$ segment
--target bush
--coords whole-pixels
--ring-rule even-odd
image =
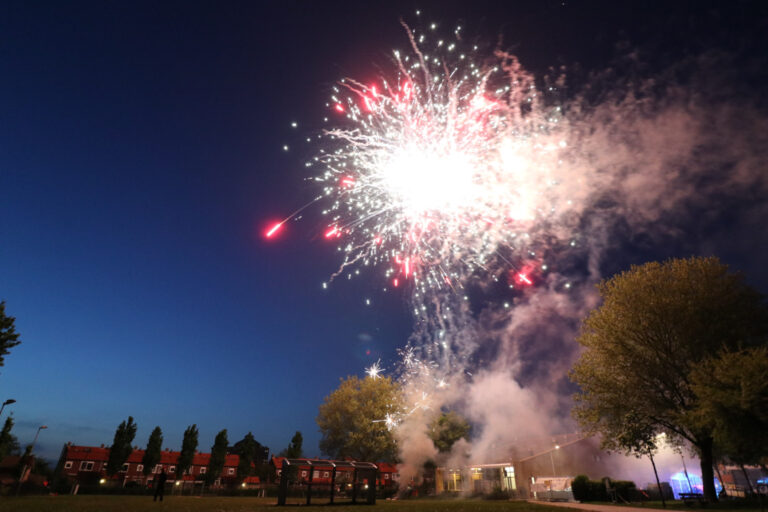
[[[579,501],[589,501],[590,486],[590,482],[588,476],[584,475],[578,475],[573,479],[572,484],[572,491],[575,499]]]

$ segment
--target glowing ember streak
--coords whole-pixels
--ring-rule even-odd
[[[520,282],[523,283],[530,285],[533,284],[531,280],[528,278],[526,274],[522,273],[518,273],[517,276]]]
[[[328,238],[330,238],[334,236],[334,235],[338,235],[340,234],[338,228],[339,227],[334,226],[325,233],[325,237]]]
[[[282,226],[284,222],[280,222],[275,224],[272,228],[267,231],[265,235],[267,238],[271,238]]]

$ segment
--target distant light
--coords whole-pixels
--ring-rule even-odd
[[[289,150],[289,146],[288,145],[284,145],[283,148],[284,151],[288,151]]]
[[[297,122],[292,122],[291,125],[292,128],[297,128],[298,124],[297,126]]]
[[[244,488],[246,487],[246,483],[244,482],[240,485]]]
[[[107,480],[103,478],[102,477],[99,481],[100,484],[104,484],[106,481]]]
[[[177,481],[176,480],[175,485],[178,486],[180,485],[180,481]]]
[[[560,448],[560,446],[559,445],[555,445],[555,449],[559,450]]]

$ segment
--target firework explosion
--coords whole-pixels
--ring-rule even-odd
[[[511,287],[533,285],[531,270],[541,271],[535,248],[550,225],[568,212],[567,181],[562,162],[568,144],[560,106],[548,105],[532,78],[511,55],[497,51],[489,61],[479,56],[478,47],[462,47],[460,26],[449,41],[438,38],[435,25],[421,35],[404,26],[411,42],[412,53],[394,52],[395,70],[392,77],[365,84],[347,77],[336,86],[328,107],[340,120],[340,127],[325,132],[324,147],[309,165],[323,167],[323,173],[314,179],[324,185],[323,199],[329,204],[322,213],[329,218],[324,237],[339,241],[344,260],[333,278],[345,273],[351,278],[354,266],[379,266],[392,287],[411,286],[415,297],[444,289],[461,290],[467,277],[479,271],[507,281]],[[285,221],[272,226],[266,236],[272,236]],[[555,92],[555,86],[547,86],[547,93]]]
[[[325,131],[318,154],[306,166],[323,170],[313,179],[324,187],[322,195],[312,201],[326,204],[322,214],[328,218],[323,238],[338,242],[343,261],[331,279],[359,274],[361,267],[381,268],[388,286],[408,289],[420,332],[404,350],[396,372],[406,385],[410,411],[429,408],[433,394],[448,386],[461,359],[452,340],[465,322],[460,311],[468,279],[475,276],[504,282],[510,288],[526,288],[548,269],[541,255],[555,243],[573,244],[571,230],[567,226],[572,203],[567,191],[579,186],[565,164],[568,150],[568,125],[557,101],[558,80],[539,88],[513,55],[498,50],[487,55],[476,46],[463,44],[461,27],[456,27],[450,38],[440,38],[435,24],[420,33],[403,24],[411,46],[409,52],[394,51],[393,73],[368,83],[345,77],[334,88],[328,107],[336,128]],[[308,204],[266,231],[269,238]],[[374,379],[382,371],[378,361],[365,371]],[[396,414],[385,421],[390,428],[398,423]]]

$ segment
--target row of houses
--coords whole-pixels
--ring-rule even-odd
[[[167,482],[173,485],[204,481],[211,455],[207,453],[195,453],[190,467],[182,475],[177,471],[180,452],[168,450],[161,451],[160,461],[145,474],[145,468],[142,462],[146,450],[134,449],[120,470],[110,479],[119,482],[122,486],[131,485],[151,485],[160,473],[166,472]],[[87,485],[94,485],[108,482],[106,471],[109,454],[109,447],[78,446],[68,442],[63,448],[57,467],[57,475],[66,479],[74,484]],[[301,485],[311,482],[316,485],[331,485],[333,469],[337,469],[336,480],[340,486],[351,480],[352,474],[345,468],[335,468],[334,462],[320,459],[306,459],[306,464],[297,467],[296,483]],[[227,487],[237,484],[247,488],[257,487],[262,483],[257,475],[240,479],[238,475],[239,455],[235,454],[226,455],[222,473],[213,485]],[[380,488],[392,488],[397,486],[398,476],[396,465],[387,463],[377,463],[378,470],[376,485]],[[273,457],[271,460],[278,482],[283,469],[284,457]]]
[[[211,453],[195,453],[190,467],[181,475],[177,470],[180,451],[162,450],[159,462],[149,469],[149,473],[145,476],[145,468],[142,462],[146,450],[134,449],[120,470],[112,479],[120,482],[123,486],[133,483],[150,485],[160,473],[165,472],[168,482],[199,482],[204,480],[210,461]],[[63,448],[57,467],[57,475],[69,479],[72,483],[85,484],[103,483],[107,479],[106,470],[109,455],[109,447],[80,446],[67,443]],[[225,458],[224,466],[221,474],[213,485],[219,486],[232,485],[239,481],[238,476],[239,455],[229,453]],[[242,480],[246,487],[259,485],[259,477],[250,476]]]

